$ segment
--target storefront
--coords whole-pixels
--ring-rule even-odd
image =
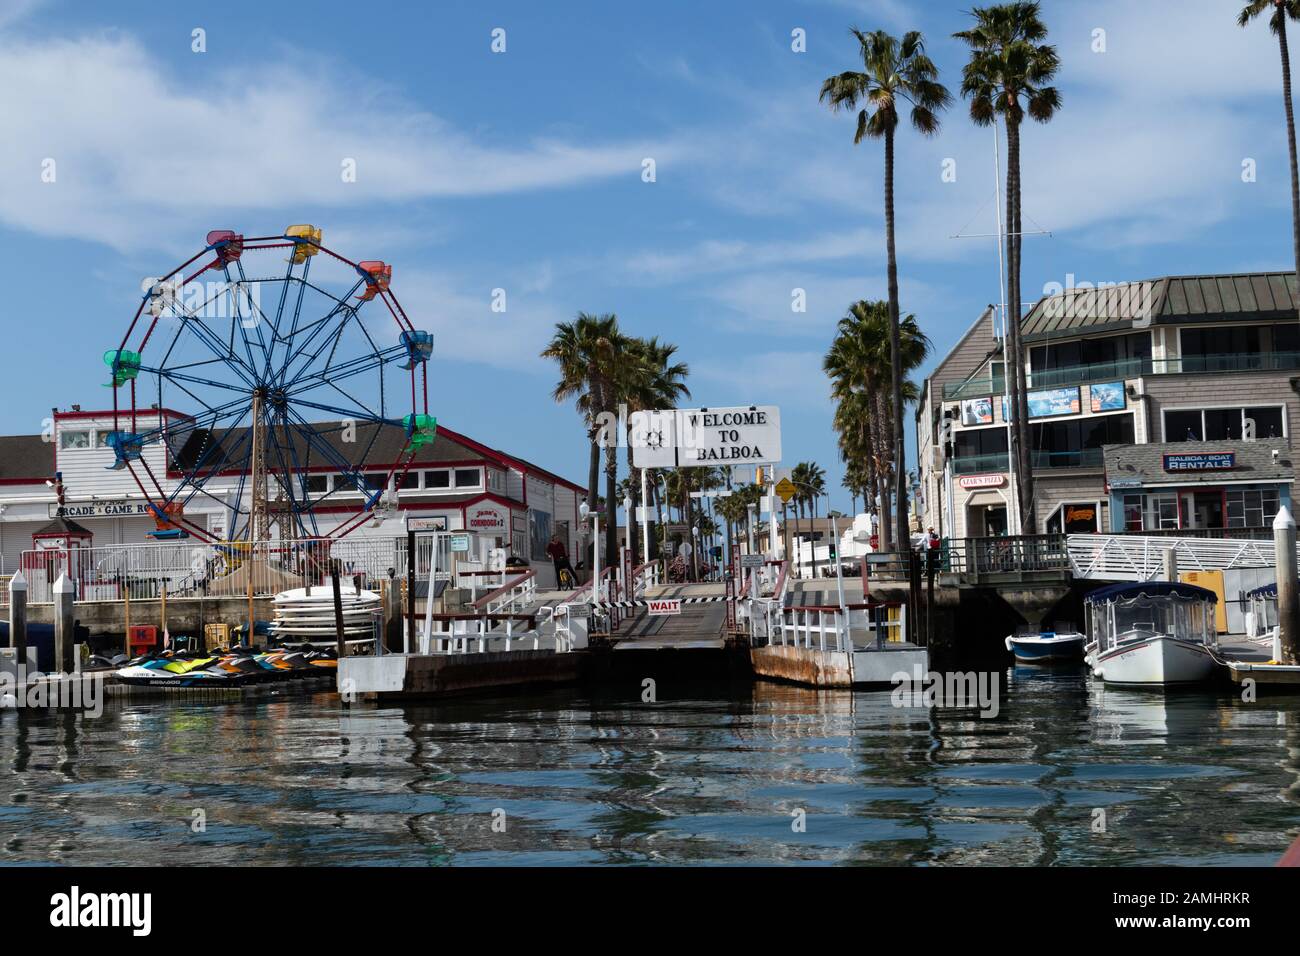
[[[1193,442],[1106,446],[1104,453],[1112,532],[1165,532],[1174,530],[1267,529],[1281,506],[1290,506],[1290,491],[1294,473],[1289,446],[1285,442],[1259,440],[1230,443]]]

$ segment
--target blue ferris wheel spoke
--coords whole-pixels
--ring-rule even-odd
[[[245,371],[252,372],[237,355],[225,347],[224,343],[199,319],[182,315],[168,317],[179,319],[179,324],[159,364],[164,369],[185,330],[192,331],[197,339],[212,352],[215,358],[225,363],[227,367],[252,387],[252,379]]]
[[[251,384],[247,387],[236,385],[173,371],[168,369],[156,368],[141,365],[139,370],[166,378],[174,384],[181,382],[186,382],[239,393],[247,395],[251,394]]]
[[[202,493],[217,500],[216,496],[206,491],[206,485],[211,479],[220,477],[223,470],[248,462],[251,458],[251,427],[233,445],[229,445],[230,434],[251,409],[247,409],[233,420],[227,430],[224,441],[213,440],[193,466],[165,499],[168,504],[176,503],[183,491],[189,492],[181,504],[187,504],[197,494]],[[233,453],[247,443],[249,451],[232,462]],[[222,452],[220,459],[208,466],[208,459],[219,447]]]
[[[292,254],[288,262],[285,276],[280,291],[280,295],[271,329],[271,338],[270,347],[266,353],[266,359],[262,373],[262,382],[269,382],[271,378],[271,373],[276,345],[279,335],[280,324],[282,319],[290,285],[294,277],[293,272],[294,264]],[[312,260],[310,256],[303,262],[303,279],[308,274]]]
[[[330,328],[332,320],[340,314],[344,315],[344,325],[350,316],[356,315],[357,311],[356,307],[349,304],[348,299],[339,300],[328,296],[337,303],[324,317],[299,328],[297,314],[286,343],[286,358],[277,375],[277,382],[283,387],[294,363],[305,354],[305,350],[317,337],[322,330]],[[360,278],[351,288],[347,294],[349,299],[365,282]],[[299,371],[300,373],[310,367],[315,357],[314,353]],[[297,343],[298,335],[307,334],[307,340],[299,346]]]
[[[357,468],[349,458],[343,455],[321,436],[316,433],[313,425],[291,411],[291,417],[298,420],[293,423],[299,433],[303,435],[309,447],[317,449],[326,460],[332,463],[338,475],[345,476],[356,489],[367,490],[363,471]],[[335,491],[339,490],[337,481],[335,481]]]
[[[400,420],[385,419],[368,410],[347,409],[302,399],[295,399],[294,404],[311,408],[348,419],[359,420],[374,424],[395,426],[405,428],[405,423]]]
[[[318,536],[319,530],[315,514],[315,508],[311,496],[312,492],[308,486],[308,480],[310,473],[310,446],[307,450],[308,458],[300,461],[295,443],[292,439],[292,435],[288,433],[286,443],[293,466],[292,470],[286,469],[286,475],[291,483],[297,475],[302,475],[302,486],[301,490],[303,501],[301,509],[295,512],[295,521],[299,530],[307,531],[302,515],[306,515],[311,527],[311,536]],[[283,423],[286,431],[293,427],[286,416]]]
[[[247,291],[248,285],[242,262],[236,261],[236,265],[240,278],[234,287],[236,291],[232,295],[232,300],[235,304],[232,316],[231,338],[233,343],[235,322],[240,327],[240,335],[248,361],[247,366],[251,369],[256,365],[248,335],[249,324],[245,321],[242,309],[241,296],[248,296],[249,318],[256,320],[254,326],[265,318],[255,300]],[[228,263],[225,272],[228,281],[231,275]]]
[[[293,489],[295,470],[290,468],[278,438],[276,423],[271,422],[265,431],[276,456],[282,470],[274,478],[275,483],[287,495],[292,525],[293,537],[298,537],[303,529],[299,516],[299,507],[297,497]],[[283,536],[283,514],[279,519],[282,524],[281,531]]]
[[[365,373],[402,358],[406,353],[404,348],[397,346],[376,354],[361,356],[336,366],[308,375],[301,375],[287,386],[290,396],[312,391],[328,380],[336,381]]]

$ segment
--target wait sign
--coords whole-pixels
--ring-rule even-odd
[[[660,616],[679,615],[681,612],[682,603],[680,599],[665,599],[661,600],[651,600],[647,602],[648,612],[649,616]]]

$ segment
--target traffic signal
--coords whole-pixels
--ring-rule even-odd
[[[723,550],[721,546],[714,546],[712,550],[712,554],[715,559],[722,559]]]

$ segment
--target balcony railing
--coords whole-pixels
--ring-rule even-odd
[[[1100,468],[1103,463],[1102,451],[1099,447],[1072,451],[1035,451],[1031,453],[1031,464],[1035,471],[1080,467]],[[986,455],[957,457],[953,459],[953,474],[960,475],[1005,472],[1009,471],[1009,458],[1007,452]]]
[[[1041,370],[1027,371],[1027,387],[1035,389],[1049,388],[1138,378],[1143,376],[1188,373],[1289,370],[1300,369],[1300,351],[1270,351],[1264,352],[1184,356],[1180,358],[1156,359],[1145,358]],[[988,377],[957,383],[949,383],[944,386],[944,400],[954,400],[1003,394],[1006,385],[1001,377]]]

